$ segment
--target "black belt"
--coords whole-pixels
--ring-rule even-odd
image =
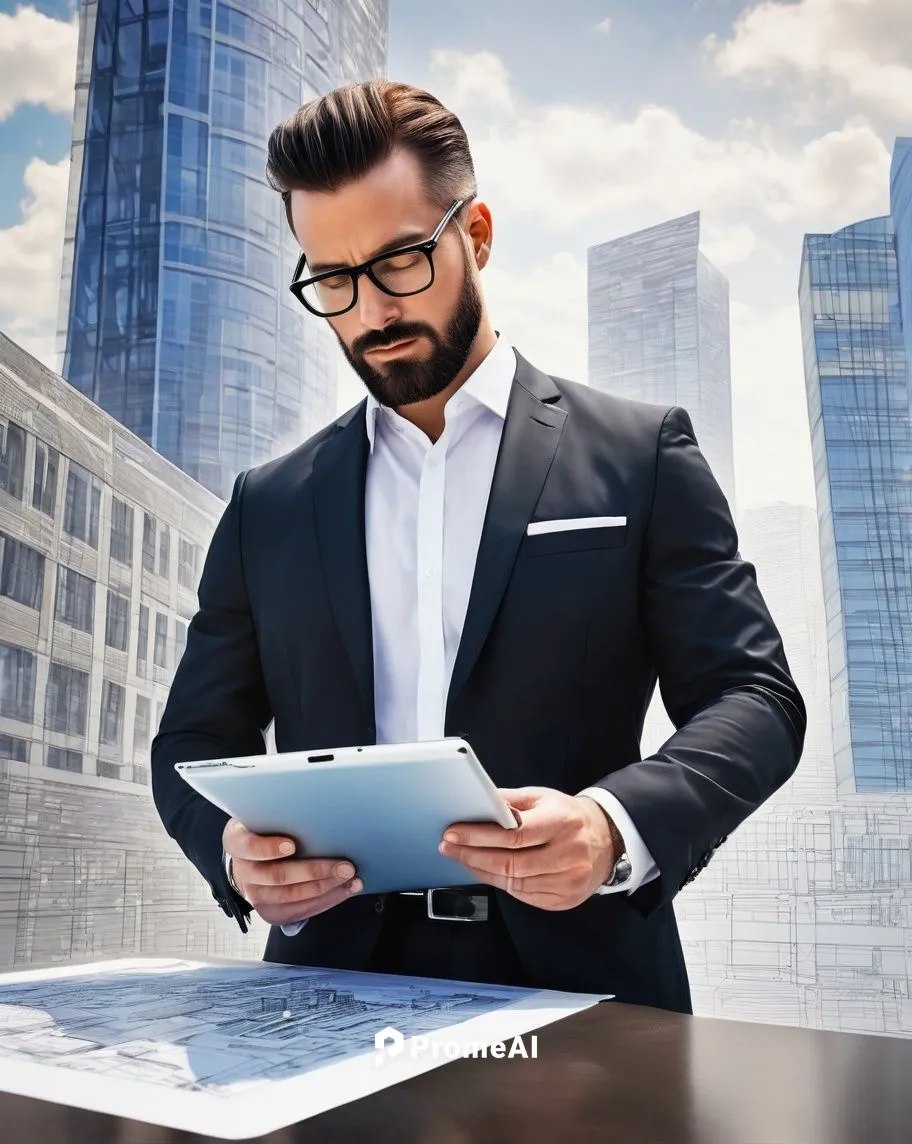
[[[434,920],[441,920],[475,922],[487,921],[492,912],[493,897],[488,889],[483,887],[471,888],[441,887],[412,891],[401,891],[396,896],[425,898],[427,905],[427,916]]]

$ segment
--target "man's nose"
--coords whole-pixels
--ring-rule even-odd
[[[365,274],[359,281],[357,310],[362,324],[369,328],[379,330],[402,317],[402,300],[386,293],[378,288]]]

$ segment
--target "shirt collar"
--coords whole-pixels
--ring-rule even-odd
[[[447,402],[445,409],[447,413],[455,412],[470,403],[482,404],[501,418],[505,419],[517,362],[513,347],[499,331],[496,343],[479,365]],[[380,410],[388,407],[382,406],[373,395],[368,393],[366,407],[366,429],[370,451],[373,452],[376,432],[376,421]]]

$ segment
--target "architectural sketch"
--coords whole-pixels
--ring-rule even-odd
[[[28,971],[0,976],[0,1090],[41,1096],[65,1103],[150,1122],[237,1138],[271,1131],[446,1062],[447,1054],[406,1054],[388,1062],[378,1059],[376,1036],[390,1029],[406,1044],[413,1038],[440,1039],[474,1048],[515,1037],[598,1002],[602,997],[463,982],[258,963],[219,965],[168,959],[137,959],[61,969]]]
[[[390,1024],[407,1037],[436,1031],[530,995],[531,990],[369,974],[271,964],[237,967],[152,959],[130,963],[134,968],[99,971],[6,984],[0,975],[0,1074],[10,1058],[86,1072],[224,1096],[321,1067],[335,1060],[374,1051],[374,1033]]]

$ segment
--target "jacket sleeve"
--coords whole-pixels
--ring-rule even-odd
[[[229,816],[192,789],[174,769],[174,763],[265,753],[265,734],[272,717],[265,687],[243,569],[241,542],[241,508],[246,472],[236,479],[231,499],[216,528],[206,558],[198,590],[199,608],[188,629],[185,651],[174,676],[161,724],[151,748],[151,772],[153,799],[166,830],[208,882],[213,896],[227,915],[235,917],[243,933],[252,908],[229,884],[223,861],[222,834]]]
[[[726,499],[698,446],[688,413],[677,406],[667,412],[659,433],[653,503],[642,550],[640,617],[656,668],[661,695],[676,732],[654,755],[610,773],[596,783],[622,802],[654,858],[660,876],[631,895],[630,902],[645,916],[667,903],[706,866],[717,846],[793,774],[802,752],[806,727],[806,707],[789,671],[782,640],[758,588],[755,566],[739,557],[737,534]]]

